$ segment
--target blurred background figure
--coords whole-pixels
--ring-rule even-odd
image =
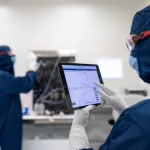
[[[0,46],[0,142],[1,150],[11,150],[9,149],[16,150],[21,150],[22,146],[21,147],[22,141],[22,112],[21,103],[19,95],[21,93],[28,93],[33,87],[36,80],[36,76],[35,69],[30,67],[31,71],[27,72],[26,76],[22,77],[15,77],[14,74],[14,66],[16,58],[12,51],[11,50],[8,46]]]

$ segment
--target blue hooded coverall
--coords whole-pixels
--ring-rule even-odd
[[[150,99],[147,99],[125,110],[121,115],[115,124],[110,134],[105,143],[101,146],[99,150],[150,150]],[[94,150],[92,149],[87,149],[90,150]]]
[[[101,146],[99,150],[150,150],[150,99],[147,99],[125,110],[120,116],[114,126],[112,130],[105,143]],[[139,42],[134,49],[131,54],[133,57],[137,58],[139,71],[139,77],[145,82],[150,84],[150,37],[147,37],[147,38]],[[140,34],[141,32],[150,31],[150,5],[142,10],[136,13],[134,17],[131,29],[131,34]],[[90,150],[94,150],[92,149],[87,149]]]
[[[22,146],[22,112],[21,103],[19,95],[21,93],[26,93],[30,91],[33,87],[36,79],[36,73],[32,71],[28,72],[27,73],[25,77],[15,77],[14,74],[13,63],[11,60],[9,55],[5,54],[6,55],[0,55],[0,144],[1,150],[21,150]],[[6,52],[10,51],[10,48],[6,46],[0,46],[0,52]]]

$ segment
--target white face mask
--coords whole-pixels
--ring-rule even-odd
[[[129,63],[130,65],[137,73],[139,76],[139,70],[137,60],[137,58],[135,58],[132,56],[130,56],[129,59]]]

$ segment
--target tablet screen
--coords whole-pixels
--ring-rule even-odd
[[[72,107],[75,108],[85,106],[92,104],[100,104],[100,96],[97,91],[97,89],[94,83],[94,81],[96,81],[100,82],[99,77],[98,75],[96,66],[92,66],[70,65],[62,65],[62,69],[63,69],[67,84],[69,93],[71,99]]]

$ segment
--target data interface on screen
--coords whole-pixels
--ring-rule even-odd
[[[95,81],[99,82],[99,77],[98,75],[96,66],[88,66],[70,65],[62,65],[65,76],[69,92],[72,103],[72,106],[73,108],[80,107],[92,104],[99,104],[100,102],[100,95],[98,94],[96,85],[94,84],[94,80]]]

